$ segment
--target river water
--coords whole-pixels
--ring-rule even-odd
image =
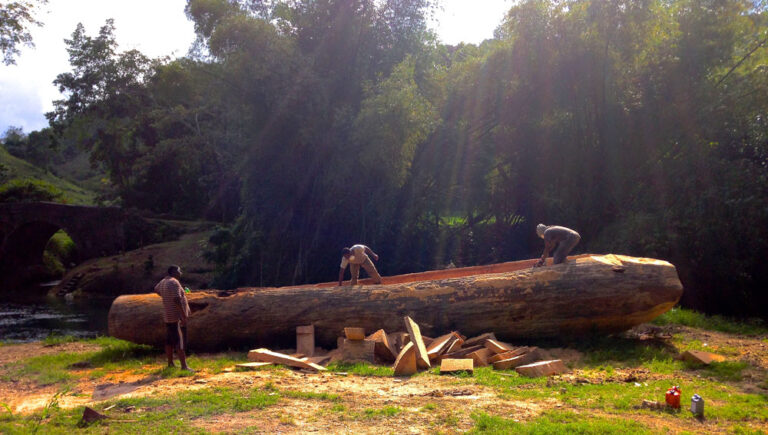
[[[25,342],[41,340],[51,335],[70,335],[80,337],[92,337],[100,335],[107,335],[107,314],[113,298],[107,298],[80,300],[68,300],[61,297],[49,296],[27,297],[6,297],[0,299],[0,341],[9,342]]]

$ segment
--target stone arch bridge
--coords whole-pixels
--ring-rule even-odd
[[[21,285],[38,271],[42,266],[43,251],[51,236],[60,229],[65,230],[77,245],[77,261],[114,254],[126,249],[126,230],[127,215],[122,209],[116,208],[81,206],[42,202],[36,203],[16,203],[0,204],[0,292],[11,290],[13,286]]]

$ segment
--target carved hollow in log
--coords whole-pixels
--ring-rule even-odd
[[[674,266],[666,261],[615,255],[584,255],[570,258],[566,264],[532,269],[536,259],[492,265],[388,277],[379,285],[336,286],[332,283],[307,286],[272,288],[244,288],[226,297],[220,297],[217,291],[199,291],[188,294],[190,305],[201,308],[191,314],[188,324],[189,345],[192,350],[212,350],[289,344],[294,342],[296,326],[314,324],[317,345],[332,346],[345,326],[354,325],[373,331],[380,329],[396,331],[402,329],[403,316],[410,316],[425,334],[432,337],[458,330],[470,336],[493,330],[500,341],[508,340],[618,332],[651,320],[672,308],[680,298],[683,289]],[[162,346],[165,341],[161,298],[155,294],[120,295],[112,304],[108,321],[110,335],[137,343]]]

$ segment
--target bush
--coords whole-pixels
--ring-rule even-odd
[[[20,179],[16,178],[9,181],[0,187],[0,202],[10,203],[11,202],[28,202],[45,201],[66,202],[62,191],[52,184],[41,180],[33,179]]]

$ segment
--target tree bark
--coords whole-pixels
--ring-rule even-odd
[[[280,288],[243,288],[233,292],[217,291],[196,291],[187,295],[192,312],[188,325],[190,348],[197,351],[268,346],[290,347],[295,344],[296,326],[314,324],[317,345],[333,346],[346,326],[364,327],[368,334],[382,328],[389,332],[404,330],[403,317],[410,316],[427,336],[435,336],[456,330],[468,336],[493,331],[500,340],[509,341],[542,337],[574,336],[622,331],[651,320],[673,307],[682,295],[683,288],[674,266],[666,261],[622,256],[584,254],[560,265],[532,269],[536,259],[500,264],[386,277],[381,285],[336,286],[332,283]],[[161,347],[165,341],[161,298],[155,294],[123,295],[114,301],[109,314],[109,332],[112,336],[138,343]]]

